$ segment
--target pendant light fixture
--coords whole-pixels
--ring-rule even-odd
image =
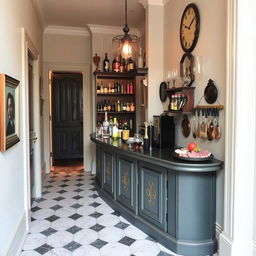
[[[114,53],[114,56],[118,56],[121,55],[124,59],[128,59],[129,58],[134,57],[138,54],[137,51],[137,45],[139,41],[139,37],[135,35],[129,34],[130,29],[129,29],[127,21],[127,0],[125,0],[125,25],[123,29],[124,35],[119,35],[115,36],[112,40],[113,47],[116,47],[113,49],[116,49]]]

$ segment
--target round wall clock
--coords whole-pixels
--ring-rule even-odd
[[[196,5],[192,3],[185,8],[185,9],[182,16],[180,26],[180,41],[182,48],[185,52],[192,52],[196,45],[198,40],[200,28],[200,16],[199,11]]]

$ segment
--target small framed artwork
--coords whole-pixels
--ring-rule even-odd
[[[19,89],[18,84],[19,86],[19,81],[9,76],[4,74],[0,74],[0,151],[4,152],[5,151],[20,141],[19,136]]]

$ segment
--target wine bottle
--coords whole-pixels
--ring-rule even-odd
[[[113,130],[112,133],[112,135],[113,139],[117,139],[118,137],[118,131],[117,120],[118,119],[114,118],[114,122],[112,130]]]
[[[126,121],[123,126],[122,139],[123,141],[127,141],[129,138],[129,127]]]
[[[109,130],[109,120],[108,122],[107,112],[105,112],[105,118],[103,124],[103,133],[102,137],[104,138],[108,138],[110,137]]]
[[[109,67],[110,65],[109,64],[109,60],[107,56],[107,53],[105,53],[105,59],[103,61],[103,71],[105,72],[109,72],[110,71]]]

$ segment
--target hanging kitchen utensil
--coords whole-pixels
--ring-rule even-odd
[[[213,132],[214,134],[214,128],[213,117],[213,113],[214,109],[209,109],[210,114],[209,112],[211,118],[209,119],[211,120],[208,126],[207,133],[208,140],[211,141],[214,139]]]
[[[201,124],[200,125],[200,132],[199,137],[202,139],[207,139],[207,126],[205,118],[205,109],[202,109],[202,116],[203,120]]]
[[[217,88],[214,83],[212,79],[209,79],[208,83],[204,91],[204,97],[206,102],[210,104],[212,104],[216,101],[218,96],[218,92]]]
[[[197,137],[201,138],[200,137],[200,108],[197,108],[198,124],[197,122]]]
[[[188,137],[190,135],[191,127],[190,122],[187,115],[184,115],[183,118],[181,125],[182,129],[182,133],[184,137]]]
[[[221,129],[219,125],[219,109],[216,109],[217,120],[217,124],[215,128],[215,140],[219,140],[221,137]]]
[[[193,112],[193,117],[192,130],[193,138],[196,138],[197,136],[197,132],[196,117],[196,109],[194,109]]]

